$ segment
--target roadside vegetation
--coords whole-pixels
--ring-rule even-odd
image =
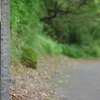
[[[11,33],[10,37],[11,47],[10,49],[11,53],[11,73],[10,88],[11,92],[9,93],[11,94],[10,99],[13,100],[58,100],[62,98],[64,97],[62,96],[56,97],[55,94],[55,90],[53,87],[54,84],[51,79],[54,77],[55,73],[58,73],[58,69],[59,67],[68,66],[72,64],[77,64],[78,62],[77,60],[71,59],[69,58],[99,58],[100,56],[100,1],[98,0],[11,0],[10,3],[11,7],[10,12],[11,10],[11,17],[10,15],[11,21]],[[62,84],[64,82],[60,81],[59,80],[58,84]],[[33,70],[33,69],[37,69],[38,70]]]
[[[77,0],[27,0],[11,0],[11,63],[16,64],[16,65],[20,63],[21,63],[32,68],[37,68],[38,58],[39,56],[44,55],[62,55],[77,58],[89,58],[100,57],[100,9],[99,4],[100,6],[100,1],[98,0],[81,0],[83,1]]]

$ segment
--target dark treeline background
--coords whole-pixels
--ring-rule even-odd
[[[49,54],[52,55],[63,55],[71,57],[82,57],[86,58],[91,57],[100,57],[100,1],[98,0],[11,0],[11,62],[15,64],[22,63],[28,66],[33,67],[37,65],[38,56],[43,55]]]

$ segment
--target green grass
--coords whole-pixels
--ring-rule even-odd
[[[61,53],[64,55],[74,58],[95,58],[100,57],[100,47],[99,46],[95,44],[95,46],[93,45],[92,47],[86,46],[72,45],[62,45],[63,52]]]
[[[38,57],[38,56],[43,55],[49,54],[50,55],[63,55],[68,56],[74,58],[85,58],[96,57],[100,57],[100,47],[97,45],[90,47],[74,45],[60,44],[54,41],[49,37],[45,35],[39,34],[33,36],[31,35],[30,34],[27,38],[23,37],[23,39],[21,38],[19,42],[20,42],[19,44],[18,41],[15,38],[15,41],[17,41],[17,42],[16,42],[12,41],[11,42],[12,46],[11,44],[11,55],[13,62],[17,63],[21,63],[20,62],[27,66],[32,68],[37,69]]]
[[[29,67],[36,69],[37,67],[38,60],[38,56],[43,55],[49,54],[50,55],[56,55],[61,54],[62,50],[60,46],[54,41],[49,37],[47,36],[36,34],[38,35],[32,35],[34,36],[30,35],[26,37],[28,38],[21,36],[20,40],[19,38],[19,43],[15,37],[14,40],[11,40],[11,61],[15,63],[16,64],[20,63],[20,62]]]

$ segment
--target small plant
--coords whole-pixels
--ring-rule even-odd
[[[32,69],[37,69],[38,65],[37,67],[37,55],[36,55],[34,50],[32,48],[26,47],[22,47],[22,51],[23,51],[21,56],[21,60],[22,64],[23,64],[27,67],[34,68]]]
[[[20,72],[22,70],[19,68],[15,68],[13,69],[17,72]]]
[[[47,98],[47,100],[54,100],[54,98]]]

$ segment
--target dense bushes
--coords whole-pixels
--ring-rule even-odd
[[[42,55],[46,54],[55,55],[61,54],[72,57],[100,57],[100,33],[99,14],[97,17],[97,13],[100,12],[98,5],[98,0],[96,2],[93,0],[91,2],[87,0],[86,3],[78,1],[77,2],[73,1],[70,2],[66,0],[59,1],[59,0],[48,0],[11,0],[11,62],[15,64],[22,63],[33,68],[37,68],[37,64],[38,56],[42,54]]]
[[[42,8],[42,4],[43,5],[41,1],[39,0],[16,0],[18,1],[14,0],[11,0],[11,58],[12,62],[16,63],[16,64],[20,62],[23,57],[22,56],[24,52],[24,56],[26,51],[26,53],[28,52],[28,54],[26,54],[27,56],[30,52],[31,54],[30,55],[33,55],[32,58],[30,57],[32,60],[33,62],[34,58],[33,58],[35,53],[35,55],[36,57],[37,55],[36,56],[35,52],[33,53],[30,50],[28,50],[28,48],[33,49],[35,49],[31,46],[36,45],[34,42],[35,36],[34,38],[35,34],[42,34],[43,32],[43,24],[39,21],[39,17],[43,16],[43,12],[44,12]],[[27,50],[23,52],[23,47]]]

